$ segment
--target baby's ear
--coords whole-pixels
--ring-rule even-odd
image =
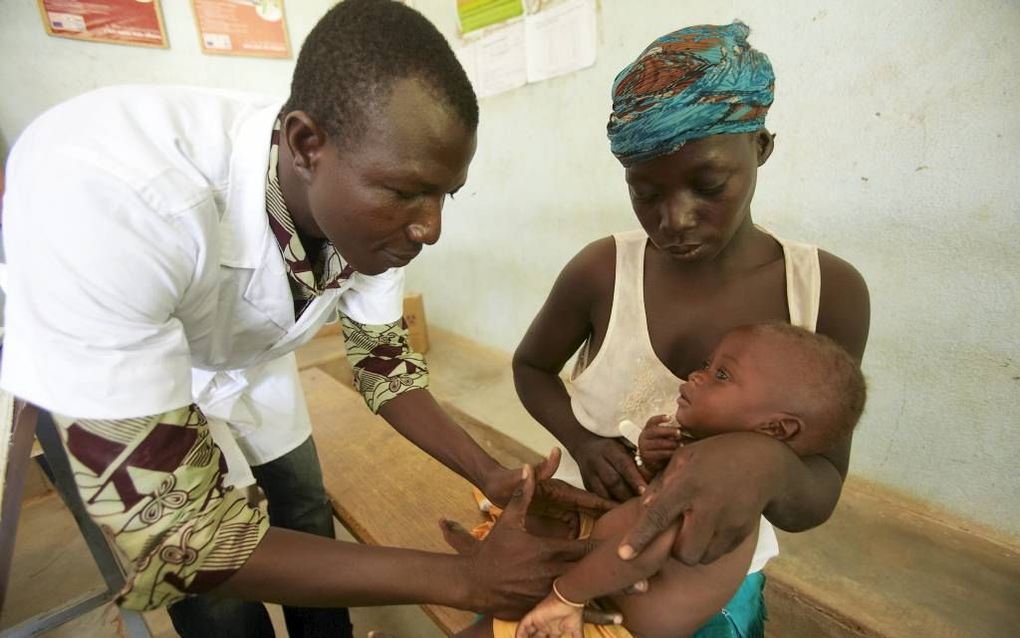
[[[763,422],[754,430],[782,441],[788,441],[798,434],[803,426],[803,420],[798,416],[784,413],[774,415]]]

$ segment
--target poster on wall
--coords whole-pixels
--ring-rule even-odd
[[[84,2],[77,0],[37,0],[44,27],[49,35],[88,41],[159,47],[167,47],[167,40],[161,13],[159,0],[91,0]]]
[[[209,54],[280,58],[290,58],[291,53],[284,12],[283,0],[191,0],[199,35],[202,51]]]
[[[521,19],[514,19],[478,30],[463,39],[464,45],[454,50],[479,98],[489,97],[522,86],[569,74],[594,65],[597,54],[597,5],[595,0],[563,0],[548,4],[534,0],[527,4],[528,13]]]
[[[524,12],[522,0],[457,0],[457,13],[462,33],[467,33],[521,16]]]

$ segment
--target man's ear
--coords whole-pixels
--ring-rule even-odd
[[[758,425],[755,429],[755,431],[772,437],[781,441],[787,441],[791,439],[799,433],[804,425],[802,419],[798,416],[785,413],[780,413],[772,416]]]
[[[757,149],[758,159],[758,167],[762,166],[768,159],[771,155],[774,149],[775,141],[776,136],[763,127],[763,128],[754,133],[754,141]]]
[[[293,162],[294,171],[306,184],[311,181],[327,143],[327,135],[315,122],[308,113],[299,110],[289,112],[284,118],[281,127],[281,145],[286,144]]]

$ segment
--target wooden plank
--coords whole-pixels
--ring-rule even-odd
[[[472,499],[469,484],[400,436],[382,418],[370,413],[359,395],[319,369],[311,368],[300,372],[307,399],[326,489],[336,515],[360,542],[449,553],[438,526],[438,521],[444,517],[454,519],[469,527],[483,520]],[[437,606],[425,606],[426,612],[448,633],[459,631],[474,622],[475,614]]]
[[[11,423],[8,429],[10,438],[5,438],[0,442],[5,448],[5,463],[3,480],[0,484],[0,610],[6,597],[26,475],[28,470],[38,414],[37,407],[18,401],[14,401],[12,395],[7,395],[10,401],[6,402],[5,410],[10,412],[0,416]]]

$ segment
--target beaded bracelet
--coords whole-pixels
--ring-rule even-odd
[[[571,601],[564,597],[559,591],[557,585],[559,579],[555,579],[552,585],[552,590],[555,596],[563,603],[571,607],[581,609],[587,605],[584,603],[579,603]]]

